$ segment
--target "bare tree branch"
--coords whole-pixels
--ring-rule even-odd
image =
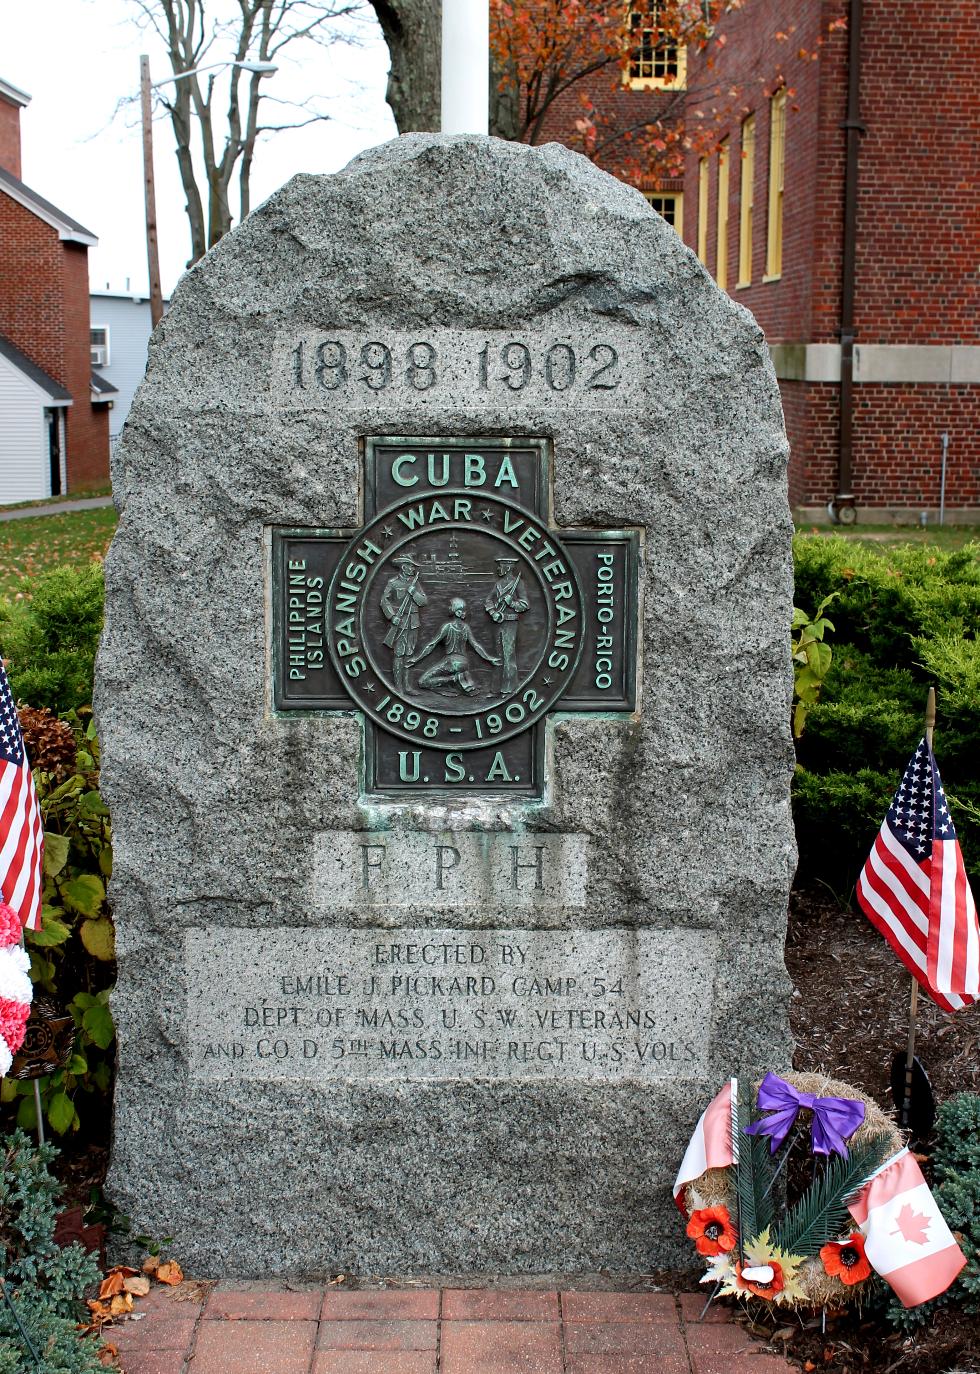
[[[262,72],[246,72],[239,63],[270,63],[289,46],[318,45],[359,41],[349,25],[364,11],[361,0],[130,0],[135,22],[159,41],[167,55],[174,82],[157,95],[159,105],[169,113],[191,236],[190,264],[198,259],[226,233],[232,224],[231,185],[237,174],[239,218],[249,213],[251,172],[258,136],[307,125],[329,116],[316,112],[295,122],[260,123],[260,106],[266,98]],[[195,70],[213,62],[225,67],[206,73]],[[303,103],[277,101],[303,109]],[[227,99],[222,109],[222,91],[227,90]]]

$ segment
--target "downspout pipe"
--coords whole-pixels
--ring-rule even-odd
[[[855,333],[854,318],[858,193],[858,160],[860,135],[866,131],[860,112],[860,50],[864,0],[850,0],[848,32],[848,88],[846,117],[841,126],[845,130],[846,140],[841,303],[839,333],[841,345],[841,362],[839,396],[839,440],[837,494],[831,505],[834,518],[839,522],[853,523],[856,515],[852,485],[853,447],[853,378]]]

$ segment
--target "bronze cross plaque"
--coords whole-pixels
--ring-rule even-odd
[[[274,707],[279,712],[359,711],[364,720],[364,791],[368,796],[408,799],[418,795],[488,794],[533,799],[544,796],[544,719],[554,712],[630,713],[635,709],[639,530],[556,529],[550,522],[551,442],[540,438],[370,438],[364,440],[364,523],[359,530],[274,529],[272,541]]]

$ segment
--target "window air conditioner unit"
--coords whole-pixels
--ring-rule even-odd
[[[103,367],[107,365],[107,347],[104,345],[90,345],[91,365],[95,367]]]

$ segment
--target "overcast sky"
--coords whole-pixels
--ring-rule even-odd
[[[170,67],[158,40],[136,27],[132,0],[0,0],[0,77],[32,96],[21,115],[24,181],[99,237],[99,248],[89,250],[90,288],[130,289],[145,293],[147,286],[141,140],[137,104],[112,119],[119,98],[139,92],[139,54],[148,52],[154,82],[166,76]],[[359,26],[359,44],[325,50],[306,44],[302,62],[284,60],[276,74],[263,80],[270,95],[296,101],[318,92],[333,116],[328,122],[279,134],[260,143],[252,170],[252,203],[255,207],[295,173],[337,171],[356,153],[395,135],[394,123],[384,95],[388,66],[387,50],[376,26],[366,21]],[[189,235],[169,121],[161,111],[154,123],[154,155],[161,268],[164,294],[171,292],[189,255]],[[232,54],[216,51],[213,60]]]

